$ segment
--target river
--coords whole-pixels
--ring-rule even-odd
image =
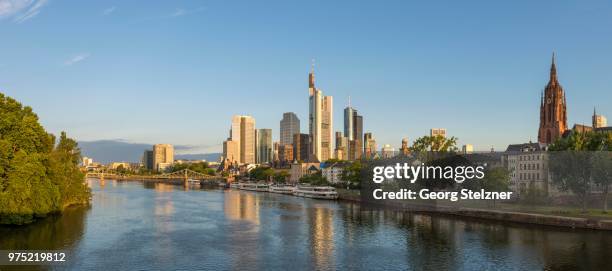
[[[92,206],[71,208],[62,215],[45,218],[25,227],[0,227],[0,246],[1,250],[18,249],[50,249],[67,251],[68,261],[65,265],[33,267],[37,269],[72,270],[302,270],[364,269],[369,270],[532,270],[537,269],[560,270],[594,270],[612,266],[612,232],[576,230],[416,214],[363,206],[354,203],[318,200],[268,193],[213,189],[156,183],[106,181],[102,184],[96,180],[87,180],[93,191]],[[0,267],[1,271],[17,267]]]

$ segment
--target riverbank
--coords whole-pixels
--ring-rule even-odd
[[[420,213],[435,214],[440,214],[464,217],[519,223],[553,226],[569,228],[577,228],[612,231],[612,219],[592,217],[580,217],[544,214],[540,213],[502,210],[493,210],[474,208],[443,206],[433,206],[429,205],[409,204],[405,202],[398,202],[398,204],[393,204],[389,200],[383,203],[367,203],[380,206],[412,211]],[[353,202],[363,202],[358,190],[352,190],[338,189],[339,196],[339,200]]]

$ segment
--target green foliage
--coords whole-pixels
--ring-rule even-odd
[[[500,167],[497,167],[486,170],[482,181],[481,188],[489,191],[498,192],[509,191],[509,180],[510,182],[509,171],[505,168]]]
[[[492,192],[502,192],[509,191],[510,174],[507,168],[497,167],[486,170],[483,178],[481,181],[481,186],[484,190]],[[494,199],[492,202],[494,208],[496,202]]]
[[[329,185],[329,183],[326,178],[323,177],[320,171],[314,174],[306,175],[301,178],[300,179],[300,183],[304,183],[314,185],[318,185],[316,186],[323,185]]]
[[[209,168],[209,164],[206,162],[199,162],[195,163],[190,163],[174,164],[172,167],[171,172],[176,172],[184,169],[188,169],[199,173],[210,175],[215,175],[215,169],[211,168]]]
[[[419,138],[414,141],[412,146],[410,149],[414,152],[425,152],[429,151],[442,152],[449,152],[457,150],[456,144],[458,139],[454,137],[447,138],[438,134],[437,136],[424,136]]]
[[[275,174],[273,169],[269,167],[257,167],[249,172],[249,176],[251,179],[260,180],[268,180]]]
[[[282,170],[284,171],[279,171],[275,173],[274,174],[273,179],[275,183],[286,183],[288,178],[290,174],[286,171]]]
[[[361,186],[361,176],[362,164],[360,161],[356,161],[352,163],[351,163],[345,167],[340,177],[341,180],[352,188],[360,188]]]
[[[607,211],[607,201],[608,187],[612,182],[609,176],[611,162],[609,152],[612,151],[612,133],[606,132],[606,133],[590,131],[588,132],[582,132],[574,130],[568,137],[557,139],[550,147],[549,167],[553,177],[553,181],[562,191],[570,191],[577,195],[582,202],[582,206],[583,212],[586,212],[586,201],[591,186],[593,182],[601,186],[604,194],[604,211]]]
[[[79,170],[77,165],[80,159],[80,152],[75,141],[66,137],[66,133],[62,133],[58,144],[54,146],[55,139],[53,135],[47,133],[38,121],[38,117],[32,111],[30,107],[24,107],[13,99],[0,94],[0,224],[22,224],[31,222],[37,217],[41,217],[53,212],[59,212],[69,205],[78,204],[85,204],[89,202],[90,194],[88,187],[84,183],[84,175]]]
[[[612,151],[612,132],[595,132],[591,131],[587,132],[582,132],[575,130],[568,137],[562,138],[557,139],[549,148],[550,151]]]

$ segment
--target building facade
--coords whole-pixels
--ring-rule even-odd
[[[296,133],[298,134],[294,134],[293,145],[293,160],[298,161],[307,161],[311,158],[309,157],[310,151],[310,136],[307,134]]]
[[[434,137],[437,136],[447,137],[447,133],[446,129],[442,128],[433,128],[431,129],[430,130],[430,136]]]
[[[257,133],[257,163],[262,164],[266,163],[268,164],[272,163],[273,159],[273,152],[272,133],[272,129],[259,129]]]
[[[223,156],[232,163],[245,164],[256,164],[256,144],[255,119],[250,116],[245,116],[235,115],[232,119],[230,134],[230,136],[223,144]]]
[[[300,121],[296,114],[292,112],[287,112],[283,114],[283,118],[280,122],[280,144],[293,144],[294,135],[300,133]]]
[[[142,163],[144,168],[148,170],[154,170],[155,168],[153,150],[145,150],[142,157]]]
[[[159,171],[163,171],[170,166],[171,166],[174,161],[174,150],[173,145],[167,144],[155,144],[153,147],[153,164],[154,170]]]
[[[507,166],[510,176],[510,181],[509,188],[519,195],[524,194],[530,191],[537,191],[546,195],[553,192],[552,186],[550,182],[548,167],[548,156],[546,152],[546,144],[542,143],[525,143],[523,144],[517,144],[509,145],[506,151]]]
[[[372,133],[365,133],[364,136],[364,157],[367,159],[373,159],[375,156],[377,149],[376,141]]]
[[[403,138],[402,141],[400,151],[400,155],[404,156],[408,156],[410,154],[409,143],[409,139],[407,138]]]
[[[314,67],[309,74],[309,132],[311,143],[311,150],[312,158],[320,161],[324,161],[333,157],[333,144],[332,140],[333,136],[333,98],[330,96],[324,96],[321,90],[315,87]]]
[[[540,121],[538,133],[538,143],[550,144],[553,143],[556,139],[562,136],[567,129],[567,123],[566,100],[564,91],[558,80],[557,76],[554,52],[553,54],[549,81],[544,91],[541,96],[540,113]]]
[[[389,144],[384,144],[381,150],[381,154],[382,158],[386,158],[385,159],[394,157],[395,155],[395,149]]]

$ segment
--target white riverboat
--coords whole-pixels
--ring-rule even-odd
[[[273,185],[269,187],[269,192],[273,193],[286,194],[290,194],[292,195],[296,189],[296,187],[295,186],[285,185]]]
[[[236,182],[231,182],[229,186],[231,188],[239,189],[241,187],[242,183]]]
[[[255,183],[242,183],[239,189],[250,191],[267,192],[268,192],[269,189],[269,185],[265,184]]]
[[[338,199],[338,193],[334,187],[326,186],[299,186],[295,189],[294,194],[296,196],[319,199]]]

